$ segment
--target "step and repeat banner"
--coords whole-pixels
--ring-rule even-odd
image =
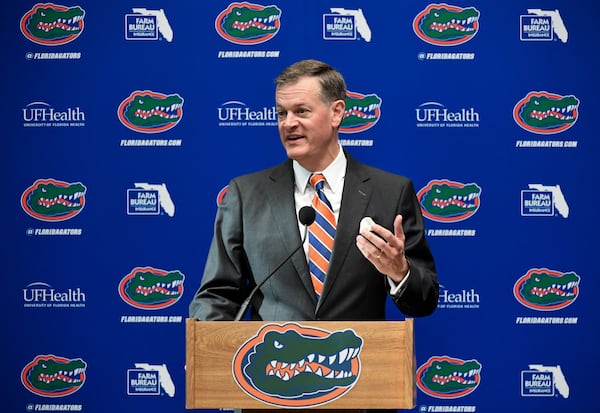
[[[0,166],[6,178],[2,205],[3,331],[3,412],[185,412],[185,321],[190,301],[200,282],[217,208],[232,177],[281,163],[285,156],[277,132],[273,80],[282,69],[299,59],[323,59],[347,77],[349,113],[340,130],[343,147],[359,160],[413,179],[442,284],[438,308],[432,316],[415,320],[417,412],[556,412],[599,411],[594,375],[600,369],[597,294],[600,289],[596,264],[598,139],[597,127],[600,60],[595,43],[600,36],[600,4],[593,1],[458,2],[452,3],[322,0],[260,2],[127,0],[119,2],[13,2],[5,5],[1,33],[9,41],[4,49],[1,80],[4,148]],[[400,321],[404,317],[390,304],[387,319]]]

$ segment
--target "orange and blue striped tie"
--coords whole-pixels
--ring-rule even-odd
[[[312,201],[312,205],[315,210],[316,214],[315,222],[309,226],[309,266],[312,282],[318,299],[321,295],[325,278],[327,273],[333,248],[336,227],[335,218],[330,202],[326,197],[323,191],[325,179],[322,174],[313,174],[310,179],[310,183],[316,189],[316,194]]]

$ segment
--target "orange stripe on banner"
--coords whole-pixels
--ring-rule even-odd
[[[313,233],[330,251],[333,249],[334,239],[325,231],[320,226],[316,224],[312,224],[309,228],[312,234]]]

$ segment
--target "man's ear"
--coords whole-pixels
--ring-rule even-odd
[[[341,124],[342,123],[345,110],[345,101],[340,99],[332,103],[332,117],[333,127],[338,128]]]

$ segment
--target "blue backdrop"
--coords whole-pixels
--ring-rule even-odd
[[[273,78],[287,65],[304,58],[325,60],[346,74],[350,101],[366,118],[348,117],[340,133],[343,145],[356,159],[412,178],[421,200],[430,244],[436,259],[441,287],[440,307],[432,316],[416,320],[417,412],[566,412],[599,410],[593,373],[600,369],[598,319],[594,293],[600,289],[594,260],[597,246],[596,195],[598,140],[594,119],[598,112],[598,3],[590,0],[450,3],[362,1],[281,1],[264,3],[131,1],[116,2],[40,3],[25,1],[6,4],[1,33],[7,44],[0,83],[2,112],[8,116],[2,131],[1,172],[9,178],[4,192],[1,257],[5,296],[1,302],[4,324],[2,385],[5,411],[185,412],[185,356],[184,323],[189,303],[200,281],[218,203],[230,178],[281,162],[285,156],[275,127]],[[450,387],[431,380],[430,371],[437,366],[450,373]],[[402,319],[402,315],[390,305],[388,319]],[[430,201],[439,192],[442,204]]]

